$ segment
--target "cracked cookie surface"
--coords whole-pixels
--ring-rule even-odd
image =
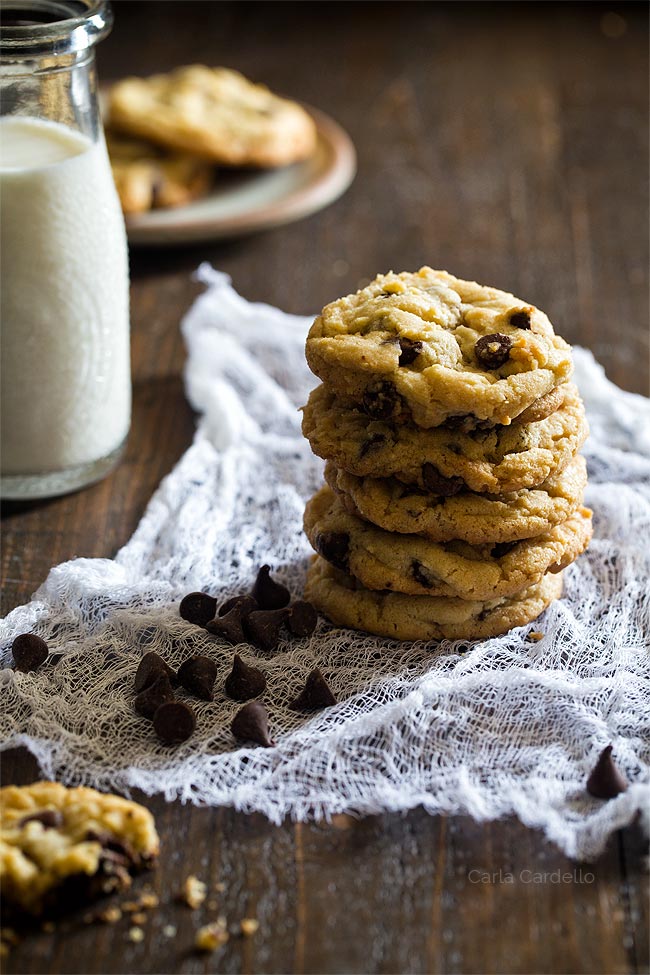
[[[319,556],[315,556],[308,570],[305,597],[335,625],[369,632],[376,635],[400,640],[483,639],[502,634],[515,627],[523,625],[537,618],[550,603],[562,594],[562,573],[548,574],[539,582],[514,596],[482,602],[443,597],[405,595],[400,593],[373,591],[363,588],[349,575],[335,568]]]
[[[586,464],[582,455],[577,455],[563,471],[552,475],[537,488],[526,489],[497,496],[463,492],[448,498],[413,488],[393,478],[357,477],[328,462],[325,469],[326,480],[352,514],[390,532],[420,535],[433,541],[447,541],[459,539],[475,544],[487,542],[507,542],[541,535],[566,519],[581,505],[587,480]]]
[[[408,484],[413,484],[431,493],[451,496],[465,490],[481,493],[499,494],[537,486],[568,465],[586,438],[588,431],[584,408],[576,387],[569,383],[564,385],[564,401],[561,407],[544,420],[527,424],[519,423],[466,433],[446,426],[424,429],[408,425],[370,419],[360,411],[342,407],[329,389],[321,385],[312,392],[303,414],[303,432],[317,455],[334,462],[336,466],[360,477],[394,477]]]
[[[143,78],[129,77],[112,86],[109,96],[109,112],[112,125],[125,132],[174,149],[186,151],[216,163],[237,166],[280,166],[304,159],[312,154],[316,145],[316,126],[309,114],[295,102],[276,96],[263,85],[254,84],[234,70],[192,65],[164,74]]]
[[[15,908],[35,914],[56,906],[57,910],[65,906],[66,902],[127,889],[131,882],[130,872],[150,866],[158,855],[159,843],[152,814],[142,806],[117,796],[82,787],[69,789],[58,783],[45,781],[22,787],[10,786],[0,789],[0,808],[2,815],[0,830],[0,889],[2,896]]]
[[[455,417],[506,424],[571,377],[572,365],[569,345],[555,333],[546,314],[508,293],[456,278],[446,272],[424,267],[417,272],[380,275],[362,290],[328,304],[312,325],[306,343],[306,357],[312,371],[335,392],[350,397],[374,419],[411,420],[420,427],[435,427]]]
[[[323,558],[354,577],[367,589],[392,591],[406,594],[455,597],[465,600],[488,600],[512,595],[539,581],[546,573],[562,571],[586,549],[592,534],[591,511],[581,507],[564,522],[543,535],[517,542],[475,545],[458,540],[443,543],[430,541],[419,536],[395,534],[376,527],[348,513],[330,487],[322,487],[307,504],[304,521],[305,531],[314,549]]]

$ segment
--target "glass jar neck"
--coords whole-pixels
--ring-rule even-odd
[[[108,0],[0,0],[0,60],[4,63],[14,61],[71,56],[76,56],[93,48],[95,44],[109,33],[112,26],[112,12]]]

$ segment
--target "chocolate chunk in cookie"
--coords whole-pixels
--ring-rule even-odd
[[[531,311],[527,309],[522,309],[512,313],[509,318],[509,323],[514,327],[528,330],[531,326]]]
[[[435,581],[429,571],[421,562],[416,559],[414,559],[411,566],[411,570],[413,577],[418,584],[424,588],[431,589]]]
[[[345,571],[348,567],[350,538],[348,534],[344,532],[328,532],[321,532],[316,539],[316,549],[321,556],[334,566]]]
[[[399,366],[407,366],[412,364],[421,353],[423,349],[423,345],[422,341],[416,340],[415,341],[405,337],[399,337],[399,343],[400,349]]]
[[[422,479],[426,488],[434,494],[443,497],[451,497],[461,492],[466,486],[462,478],[456,476],[446,477],[439,472],[432,463],[425,463],[422,468]]]
[[[480,365],[487,369],[496,369],[505,364],[509,357],[512,344],[511,338],[507,335],[500,333],[495,333],[481,337],[476,343],[475,348],[475,353]]]
[[[394,385],[390,381],[384,380],[373,384],[365,389],[362,402],[364,412],[372,418],[378,420],[387,419],[391,417],[400,403],[400,397]]]
[[[359,456],[360,460],[370,452],[383,446],[387,439],[385,435],[379,433],[375,433],[361,443],[359,450]]]

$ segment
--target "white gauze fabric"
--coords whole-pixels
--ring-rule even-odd
[[[296,596],[301,595],[310,549],[301,528],[304,503],[322,481],[322,466],[300,434],[300,408],[315,382],[303,357],[308,320],[241,299],[224,275],[204,265],[198,274],[207,287],[182,324],[188,350],[186,385],[190,403],[201,415],[194,442],[154,495],[134,536],[113,560],[79,558],[54,568],[29,604],[13,611],[2,624],[1,747],[24,745],[38,758],[44,776],[126,793],[135,788],[172,798],[260,811],[278,824],[286,814],[300,820],[343,812],[371,814],[423,806],[432,813],[468,814],[481,821],[515,813],[526,825],[540,828],[570,856],[586,860],[600,854],[610,834],[650,806],[650,670],[648,661],[650,550],[650,402],[612,386],[589,352],[575,349],[576,378],[586,402],[592,432],[586,448],[590,474],[587,502],[594,511],[594,538],[587,554],[565,572],[565,595],[535,623],[483,642],[394,642],[320,623],[312,637],[283,642],[275,656],[242,647],[243,657],[264,669],[274,748],[240,747],[228,727],[239,705],[223,696],[222,687],[233,657],[233,648],[179,618],[177,601],[190,590],[207,590],[222,600],[249,588],[260,565],[268,562]],[[198,730],[190,740],[172,748],[158,744],[150,724],[133,711],[132,680],[142,651],[157,649],[174,667],[196,651],[210,655],[219,665],[215,702],[193,700]],[[601,749],[612,741],[616,760],[631,784],[627,792],[607,803],[585,793],[585,780]],[[25,630],[39,633],[60,658],[27,675],[9,669],[11,639]],[[310,717],[286,707],[316,664],[325,674],[340,703]],[[532,628],[545,634],[538,644],[525,638]]]

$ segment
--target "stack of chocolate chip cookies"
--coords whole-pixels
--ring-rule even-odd
[[[584,551],[591,537],[591,512],[582,506],[586,477],[585,461],[578,453],[588,433],[582,400],[571,380],[571,350],[542,312],[509,294],[424,267],[418,272],[378,276],[368,287],[327,305],[310,330],[305,350],[310,368],[321,380],[304,409],[303,431],[317,455],[326,459],[326,484],[307,504],[304,528],[317,554],[309,569],[306,597],[334,623],[397,639],[478,639],[497,635],[534,619],[562,592],[562,571]]]

